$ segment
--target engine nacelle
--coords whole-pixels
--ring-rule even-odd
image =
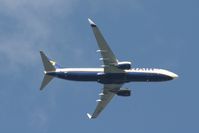
[[[119,96],[130,96],[131,94],[131,90],[127,89],[121,89],[115,93]]]
[[[133,63],[126,61],[122,62],[118,62],[117,68],[118,67],[120,69],[126,70],[127,68],[127,70],[130,69],[131,69],[131,64]]]

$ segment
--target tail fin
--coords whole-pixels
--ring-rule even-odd
[[[47,72],[51,71],[55,71],[57,67],[55,66],[57,65],[56,62],[53,61],[48,59],[48,57],[43,53],[45,52],[40,51],[40,53],[42,60],[45,71],[43,72],[45,73],[43,80],[41,84],[40,90],[43,90],[44,88],[53,78],[52,76],[46,75]]]

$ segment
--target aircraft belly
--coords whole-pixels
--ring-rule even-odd
[[[65,78],[65,79],[69,80],[80,81],[97,81],[97,72],[67,72]]]
[[[104,84],[121,84],[126,82],[126,73],[98,73],[98,82]]]
[[[126,81],[126,74],[124,73],[108,73],[92,72],[67,72],[66,76],[65,74],[65,79],[69,80],[80,81],[96,81],[103,84],[118,84],[125,83]]]

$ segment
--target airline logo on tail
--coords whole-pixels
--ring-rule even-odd
[[[56,68],[61,68],[61,66],[54,61],[50,59],[49,58],[49,62]]]
[[[50,59],[50,63],[54,66],[56,65],[56,62],[51,60]]]

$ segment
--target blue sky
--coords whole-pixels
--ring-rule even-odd
[[[0,92],[0,132],[7,133],[19,132],[40,133],[69,132],[93,132],[97,133],[106,132],[112,132],[117,133],[124,132],[131,133],[129,132],[143,133],[147,132],[160,133],[174,133],[178,132],[185,133],[190,132],[195,133],[199,132],[199,108],[198,104],[199,98],[198,82],[199,32],[199,2],[196,0],[169,0],[165,1],[161,0],[107,0],[83,0],[33,0],[0,0],[0,79],[1,83]],[[133,67],[156,67],[170,70],[181,76],[177,79],[169,82],[155,83],[133,83],[125,84],[125,87],[131,88],[133,92],[133,96],[127,98],[119,97],[115,97],[109,105],[103,112],[97,120],[88,120],[86,115],[87,111],[92,113],[96,105],[95,99],[98,99],[98,93],[101,91],[102,85],[95,83],[88,83],[67,81],[55,79],[46,87],[45,91],[41,92],[39,90],[40,83],[43,77],[43,68],[39,53],[40,49],[63,66],[68,67],[99,67],[101,64],[98,60],[100,56],[96,53],[97,45],[93,34],[87,20],[88,17],[92,18],[98,25],[103,33],[107,41],[117,56],[119,60],[128,60],[133,62]]]

